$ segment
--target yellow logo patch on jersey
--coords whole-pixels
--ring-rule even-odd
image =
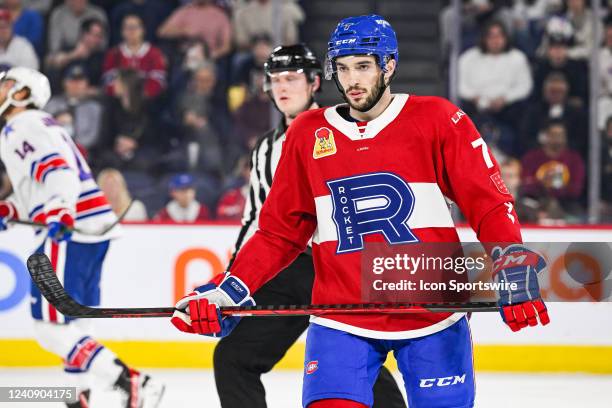
[[[316,139],[313,151],[313,158],[317,159],[335,154],[337,151],[334,139],[333,132],[328,127],[323,127],[316,130],[315,135],[315,139]]]

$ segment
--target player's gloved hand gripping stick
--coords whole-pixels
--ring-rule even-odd
[[[0,231],[7,229],[8,223],[12,224],[23,225],[38,228],[52,228],[48,220],[47,223],[36,222],[28,220],[20,220],[15,209],[12,213],[7,209],[5,216],[3,210],[4,205],[15,207],[9,201],[0,201]],[[70,235],[74,232],[87,236],[102,236],[109,232],[114,227],[121,222],[133,204],[133,200],[131,200],[126,208],[117,218],[117,220],[100,231],[94,232],[89,232],[80,230],[74,227],[74,220],[71,225],[64,224],[65,233],[70,233]],[[53,238],[57,233],[57,231],[49,231],[48,235]]]
[[[254,306],[255,304],[246,285],[238,278],[226,273],[216,280],[221,280],[219,284],[210,283],[197,288],[186,296],[179,300],[175,307],[176,311],[172,314],[171,323],[182,332],[194,333],[219,337],[225,337],[238,324],[240,317],[232,316],[222,317],[220,307],[229,306]]]
[[[45,223],[27,221],[27,225],[31,225],[47,229],[48,236],[56,242],[69,241],[74,230],[74,218],[70,210],[59,205],[55,206],[51,203],[45,214]],[[24,222],[19,220],[18,212],[15,206],[9,201],[0,201],[0,231],[6,230],[9,224],[16,223],[23,224]]]
[[[541,298],[537,275],[547,266],[544,258],[539,254],[519,244],[513,244],[504,248],[496,247],[492,250],[494,279],[498,282],[503,281],[510,284],[515,284],[515,289],[502,287],[499,291],[499,304],[502,317],[513,332],[528,326],[536,326],[540,322],[543,326],[550,322],[546,306]]]

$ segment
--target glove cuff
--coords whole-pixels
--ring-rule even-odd
[[[70,210],[66,208],[57,208],[55,209],[49,210],[46,214],[45,220],[47,224],[54,222],[60,222],[65,225],[71,227],[74,225],[74,218]]]
[[[219,289],[226,293],[233,302],[238,305],[243,305],[244,303],[255,304],[251,296],[250,291],[246,284],[237,277],[229,274],[227,274],[225,278],[219,286]]]
[[[0,217],[8,220],[11,219],[18,219],[19,217],[18,212],[14,204],[9,201],[4,201],[0,202]]]

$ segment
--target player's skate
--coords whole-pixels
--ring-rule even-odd
[[[149,376],[131,368],[124,366],[123,370],[113,388],[121,390],[125,408],[157,408],[163,395],[165,389],[164,385],[154,380]]]

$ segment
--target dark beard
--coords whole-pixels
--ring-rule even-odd
[[[362,108],[352,104],[350,100],[346,95],[346,92],[343,92],[343,97],[346,102],[354,109],[360,112],[366,112],[372,109],[376,103],[380,100],[381,95],[385,90],[386,88],[384,80],[384,75],[380,75],[378,80],[372,92],[366,99],[365,103]]]

